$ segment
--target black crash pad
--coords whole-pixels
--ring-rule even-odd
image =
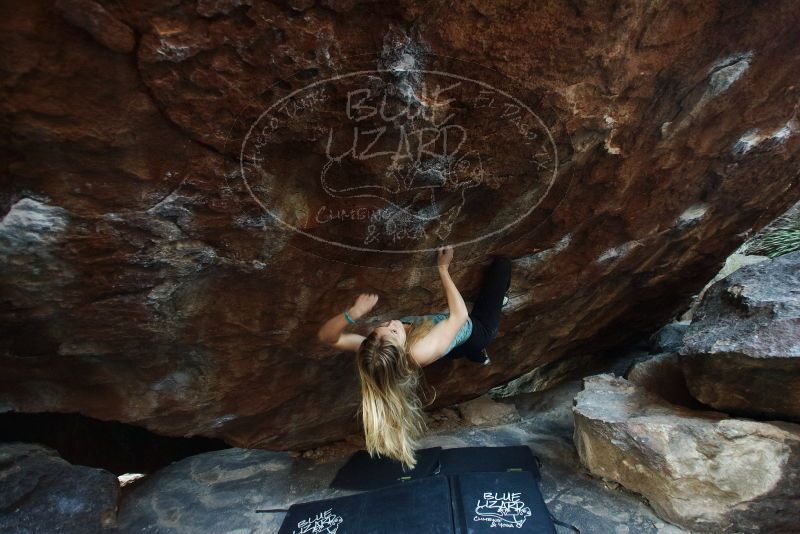
[[[335,488],[351,490],[372,490],[433,475],[438,466],[439,461],[440,447],[417,450],[417,464],[413,469],[408,471],[404,470],[401,463],[395,460],[383,457],[370,457],[367,451],[362,450],[355,453],[337,473],[330,485],[331,488]]]
[[[501,532],[508,528],[510,532],[522,534],[556,534],[554,524],[541,495],[537,482],[530,471],[486,473],[467,473],[450,477],[451,491],[451,501],[454,511],[454,533],[459,534],[476,534]]]
[[[507,447],[468,447],[448,449],[443,450],[439,447],[417,450],[417,464],[412,471],[404,471],[401,462],[383,457],[370,457],[366,451],[357,451],[337,473],[329,487],[350,490],[372,490],[437,474],[450,475],[473,472],[529,471],[539,480],[538,462],[527,446],[509,446]]]
[[[436,475],[381,489],[344,497],[292,505],[278,534],[385,534],[476,534],[502,532],[505,528],[519,533],[556,534],[552,519],[544,503],[536,480],[530,471],[507,471],[491,473],[467,473],[450,476]]]
[[[507,446],[505,447],[470,447],[446,449],[442,450],[439,456],[440,468],[436,474],[449,475],[455,475],[464,473],[483,472],[526,471],[532,473],[536,480],[540,479],[538,463],[528,446]]]
[[[433,476],[382,489],[349,496],[306,503],[291,506],[278,534],[385,534],[389,533],[404,534],[453,534],[453,525],[449,482],[446,477]]]

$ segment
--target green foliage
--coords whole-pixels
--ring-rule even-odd
[[[766,227],[749,241],[743,252],[748,255],[761,255],[775,258],[795,251],[800,250],[800,202],[785,214]]]

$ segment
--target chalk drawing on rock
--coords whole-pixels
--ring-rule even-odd
[[[455,247],[471,245],[508,231],[533,212],[550,191],[558,172],[558,152],[549,128],[530,107],[510,93],[487,82],[452,72],[421,68],[422,63],[405,53],[385,68],[360,70],[313,82],[275,101],[252,125],[243,142],[240,157],[241,178],[252,197],[275,224],[319,242],[353,251],[399,253],[432,252],[445,243]],[[297,162],[278,171],[273,164],[287,154],[280,150],[290,138]]]

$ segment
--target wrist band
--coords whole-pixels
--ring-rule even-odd
[[[353,319],[350,315],[346,309],[343,313],[345,318],[348,323],[352,325],[356,324],[356,320]]]

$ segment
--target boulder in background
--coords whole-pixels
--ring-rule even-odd
[[[609,375],[598,375],[584,379],[584,390],[577,395],[573,410],[575,421],[574,441],[582,462],[593,475],[617,482],[647,498],[656,513],[667,520],[690,530],[704,532],[792,532],[800,522],[800,486],[796,483],[800,472],[800,425],[732,419],[715,412],[701,412],[671,404],[629,381]]]
[[[745,267],[718,282],[707,291],[684,338],[681,360],[689,389],[693,396],[705,404],[730,413],[759,417],[800,420],[800,251],[769,261]]]
[[[108,532],[116,529],[119,488],[117,478],[105,470],[70,464],[58,456],[56,452],[40,445],[20,443],[0,444],[0,533],[83,533]]]

